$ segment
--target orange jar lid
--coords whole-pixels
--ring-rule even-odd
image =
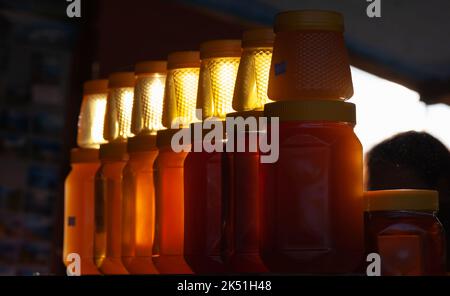
[[[86,95],[99,94],[103,94],[108,92],[108,80],[104,79],[106,80],[94,80],[86,81],[83,86],[83,94]]]
[[[241,57],[242,53],[242,44],[241,40],[211,40],[213,41],[208,41],[201,44],[200,49],[201,55],[201,59],[215,58],[226,57]]]
[[[99,150],[97,149],[76,148],[71,150],[71,163],[92,163],[99,162]]]
[[[124,161],[128,160],[127,147],[127,142],[112,142],[114,143],[109,143],[101,145],[100,148],[100,160],[120,161]]]
[[[182,131],[183,129],[166,129],[168,130],[164,130],[158,131],[156,140],[156,144],[158,148],[160,148],[171,147],[172,137],[177,133]],[[184,130],[188,130],[189,129],[184,129]]]
[[[292,11],[282,12],[277,15],[275,21],[275,32],[288,31],[301,31],[314,30],[333,31],[344,32],[344,20],[342,15],[338,12],[321,10],[299,10],[297,11]]]
[[[301,100],[297,101],[283,101],[266,104],[264,112],[265,116],[270,117],[279,117],[281,121],[322,121],[345,122],[356,124],[356,107],[354,104],[336,100]]]
[[[391,190],[369,191],[365,193],[365,203],[366,211],[372,212],[373,211],[400,211],[404,210],[417,211],[438,211],[439,207],[439,199],[437,191],[429,190],[420,190],[404,189],[402,190]]]
[[[139,135],[128,139],[128,153],[141,152],[156,150],[156,135]]]
[[[182,68],[199,68],[201,64],[200,57],[200,52],[198,51],[181,51],[177,52],[174,52],[168,55],[168,62],[167,69],[170,70]]]
[[[135,74],[138,75],[150,74],[159,73],[166,73],[167,71],[167,62],[165,61],[143,61],[145,62],[140,62],[136,64],[135,69]]]
[[[118,73],[114,73],[109,76],[109,83],[108,87],[111,88],[134,88],[136,79],[134,72],[116,72]]]
[[[244,31],[243,36],[242,42],[242,46],[245,48],[252,47],[273,47],[275,38],[275,33],[274,33],[272,28],[258,28],[260,29],[255,29]]]

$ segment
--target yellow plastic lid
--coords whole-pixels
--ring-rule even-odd
[[[336,100],[301,100],[297,101],[283,101],[266,104],[264,112],[265,116],[270,117],[279,117],[281,121],[321,121],[346,122],[356,124],[356,107],[354,104]]]
[[[297,11],[292,11],[282,12],[277,15],[275,21],[275,32],[290,31],[317,30],[344,32],[344,20],[342,14],[333,11],[315,10],[299,10]]]
[[[201,64],[200,57],[200,52],[198,51],[181,51],[177,52],[174,52],[168,55],[168,62],[167,69],[170,70],[181,68],[199,68]]]
[[[127,142],[112,142],[114,143],[109,143],[101,145],[99,155],[100,153],[100,160],[109,160],[124,161],[128,160],[127,147]]]
[[[242,44],[243,48],[250,47],[273,47],[275,37],[275,33],[274,33],[272,28],[257,28],[259,29],[255,29],[244,31],[243,35]]]
[[[94,80],[86,81],[83,86],[83,95],[100,94],[107,93],[108,91],[108,80],[104,79],[105,80]]]
[[[242,51],[242,44],[241,40],[213,40],[202,43],[200,47],[201,59],[215,58],[224,57],[241,57]]]
[[[109,76],[109,82],[108,86],[110,89],[113,88],[134,88],[135,84],[136,77],[134,72],[116,72],[118,73],[114,73]]]
[[[135,69],[135,74],[138,75],[146,74],[161,73],[166,73],[167,71],[167,61],[144,61],[136,64]]]
[[[156,150],[157,149],[156,144],[156,135],[138,135],[138,136],[131,138],[128,139],[128,153],[141,152]]]
[[[404,189],[402,190],[389,190],[371,191],[365,192],[365,201],[366,211],[400,211],[404,210],[419,211],[438,211],[439,207],[439,196],[437,191],[429,190],[420,190]]]
[[[71,150],[71,155],[70,160],[71,158],[71,163],[92,163],[99,162],[99,150],[97,149],[92,149],[76,148]]]

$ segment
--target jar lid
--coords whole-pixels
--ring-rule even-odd
[[[142,152],[151,151],[156,149],[156,135],[139,135],[128,139],[128,151],[129,153],[138,152]]]
[[[156,140],[156,144],[158,148],[171,147],[172,137],[177,133],[182,131],[183,130],[189,130],[187,129],[166,129],[168,130],[164,130],[158,131]]]
[[[275,32],[277,33],[283,31],[295,31],[314,30],[333,31],[344,32],[344,20],[342,15],[338,12],[321,10],[299,10],[297,11],[292,11],[282,12],[277,15],[275,21]]]
[[[266,117],[279,117],[281,121],[325,121],[346,122],[356,124],[356,107],[354,104],[336,100],[300,100],[296,101],[283,101],[266,104],[265,107],[264,113]]]
[[[190,126],[191,142],[203,141],[208,134],[217,128],[217,124],[220,124],[222,129],[221,134],[222,137],[221,140],[225,140],[227,137],[227,132],[226,121],[216,120],[207,120],[207,121],[191,123]],[[208,122],[211,124],[211,128],[206,128],[205,125],[206,122]],[[201,137],[196,133],[200,130]]]
[[[146,74],[161,73],[166,73],[167,69],[167,62],[165,61],[143,61],[145,62],[140,62],[136,64],[135,69],[135,74],[138,75]]]
[[[86,81],[83,86],[83,93],[84,95],[97,94],[103,94],[108,92],[108,80],[104,79],[100,79],[102,80],[94,80]]]
[[[71,163],[92,163],[99,162],[99,150],[97,149],[76,148],[71,150],[71,158],[70,156]]]
[[[365,205],[366,211],[400,211],[404,210],[419,211],[438,211],[439,207],[439,199],[437,191],[429,190],[420,190],[404,189],[402,190],[389,190],[369,191],[365,193]]]
[[[200,52],[198,51],[181,51],[177,52],[174,52],[168,55],[168,62],[167,69],[170,70],[182,68],[199,68],[201,64],[200,57]]]
[[[259,29],[255,29],[244,31],[243,35],[242,44],[243,48],[250,47],[273,47],[275,36],[275,34],[271,28],[257,28]]]
[[[124,161],[128,160],[127,147],[127,142],[112,142],[114,143],[109,143],[101,145],[100,148],[100,160],[111,160]]]
[[[242,44],[241,40],[211,40],[213,41],[208,41],[201,44],[200,49],[201,55],[201,59],[213,58],[228,57],[241,57],[242,53]]]
[[[109,83],[108,87],[111,88],[134,88],[136,78],[134,72],[116,72],[118,73],[114,73],[109,76]]]

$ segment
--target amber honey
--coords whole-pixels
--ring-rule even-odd
[[[266,105],[265,114],[271,118],[277,114],[280,118],[279,135],[279,160],[275,163],[261,165],[261,187],[262,192],[261,215],[261,255],[266,266],[273,272],[336,274],[347,274],[356,272],[359,265],[362,261],[364,245],[363,234],[363,188],[362,147],[353,130],[355,119],[355,105],[337,101],[299,101],[275,103]],[[268,134],[273,132],[269,125]]]
[[[224,161],[226,161],[226,152],[215,152],[209,153],[204,151],[202,152],[192,152],[188,154],[184,163],[185,173],[184,177],[185,193],[185,238],[184,251],[186,260],[189,265],[196,274],[221,273],[225,272],[226,268],[221,256],[221,249],[223,241],[223,231],[222,227],[224,216],[224,198],[222,182]]]
[[[365,215],[366,245],[366,252],[379,254],[381,259],[381,275],[390,276],[412,276],[435,275],[445,275],[446,269],[445,263],[446,258],[444,229],[436,216],[438,208],[438,201],[437,192],[425,190],[388,190],[386,191],[375,191],[366,193],[367,211]]]
[[[122,224],[122,260],[124,265],[131,274],[154,274],[158,272],[153,263],[153,249],[155,222],[155,203],[154,172],[153,168],[158,152],[155,145],[154,136],[140,136],[129,140],[129,145],[128,149],[130,158],[123,172],[123,206],[122,211],[123,215]],[[141,151],[134,143],[138,143],[146,144]]]
[[[158,133],[158,141],[159,153],[154,165],[155,170],[156,200],[156,234],[154,246],[154,252],[155,256],[153,260],[157,268],[161,274],[186,274],[193,273],[186,263],[183,255],[184,241],[184,196],[183,175],[184,161],[187,155],[185,152],[177,153],[173,151],[170,145],[170,139],[175,130],[167,130]]]
[[[64,233],[64,244],[63,253],[64,263],[68,265],[67,258],[69,254],[75,253],[80,256],[80,271],[82,275],[95,275],[100,274],[94,262],[94,177],[100,165],[98,158],[98,149],[74,149],[72,153],[72,169],[65,182],[65,210]],[[79,159],[80,155],[83,159]]]
[[[251,133],[256,134],[255,139],[258,139],[260,130],[242,130],[235,133],[235,152],[227,153],[224,174],[228,175],[224,180],[224,186],[225,210],[224,237],[225,239],[223,252],[226,259],[227,264],[232,272],[245,273],[262,273],[268,271],[261,259],[259,253],[260,223],[260,210],[261,196],[259,175],[260,159],[260,151],[251,151],[249,143],[251,137]],[[239,137],[244,141],[246,147],[245,152],[237,152],[237,143]],[[262,112],[246,112],[246,116],[254,116],[258,118]]]
[[[101,165],[95,177],[95,220],[96,224],[95,235],[95,260],[97,265],[102,273],[108,275],[129,274],[122,262],[122,243],[121,239],[122,233],[122,172],[126,164],[128,157],[126,153],[126,143],[109,143],[101,146],[100,153]]]

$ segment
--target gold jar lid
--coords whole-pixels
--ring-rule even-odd
[[[157,149],[156,142],[157,135],[139,135],[128,139],[128,153],[141,152],[151,151]]]
[[[100,148],[100,160],[122,161],[126,161],[128,160],[127,147],[127,142],[112,142],[114,143],[109,143],[101,145]]]
[[[242,51],[242,40],[213,40],[202,43],[200,47],[201,59],[215,58],[224,57],[241,57]]]
[[[168,62],[167,69],[170,70],[182,68],[199,68],[201,64],[200,57],[200,52],[198,51],[181,51],[177,52],[174,52],[168,55]]]
[[[86,81],[83,86],[83,94],[85,95],[98,94],[103,94],[108,92],[108,85],[109,81],[105,79],[103,80],[94,80]]]
[[[299,10],[297,11],[288,11],[279,13],[276,17],[275,22],[275,32],[289,31],[318,30],[344,32],[344,19],[342,14],[333,11],[317,10]]]
[[[71,150],[71,155],[70,160],[71,158],[71,163],[94,163],[99,162],[99,150],[97,149],[92,149],[76,148]]]
[[[438,211],[439,207],[439,195],[437,191],[429,190],[420,190],[404,189],[402,190],[387,190],[371,191],[365,192],[365,199],[366,211],[372,212],[375,211],[408,211],[406,210],[415,211]]]
[[[244,48],[253,47],[273,47],[274,42],[275,38],[275,33],[274,33],[272,28],[257,28],[259,29],[246,30],[243,34],[242,45]]]
[[[300,100],[296,101],[283,101],[266,104],[264,114],[268,117],[279,117],[281,121],[325,121],[346,122],[356,124],[356,107],[354,104],[336,100]]]
[[[172,138],[176,133],[188,130],[189,129],[166,129],[168,130],[164,130],[158,131],[156,140],[156,144],[158,148],[162,148],[171,147]]]
[[[135,67],[135,73],[137,76],[141,75],[157,73],[166,73],[167,71],[167,61],[163,61],[162,60],[158,61],[145,61],[137,63]]]

